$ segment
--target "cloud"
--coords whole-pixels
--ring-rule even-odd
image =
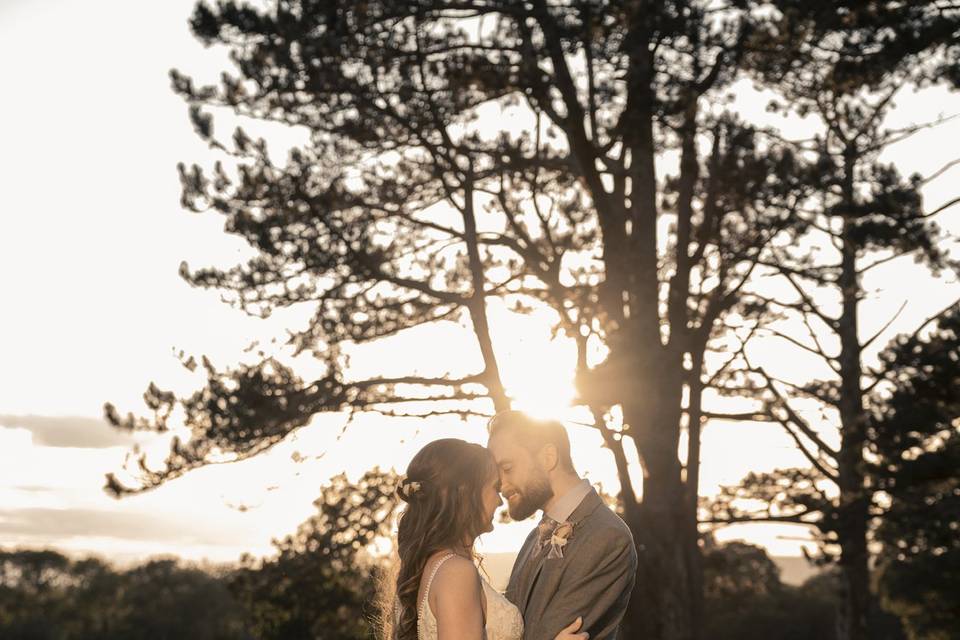
[[[39,485],[12,485],[11,489],[27,493],[55,493],[59,488]]]
[[[118,446],[130,446],[134,441],[133,436],[111,427],[104,419],[87,417],[26,415],[0,415],[0,427],[27,429],[33,434],[33,443],[38,446],[59,447],[103,448]]]
[[[230,544],[249,543],[247,532],[242,530],[224,531],[213,522],[195,522],[187,523],[167,517],[140,512],[125,512],[96,509],[70,509],[27,508],[0,510],[0,539],[14,539],[30,543],[58,544],[70,539],[106,537],[130,541],[162,541],[172,546],[187,544]]]

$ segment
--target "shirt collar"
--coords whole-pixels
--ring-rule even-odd
[[[569,518],[592,489],[592,486],[587,479],[583,479],[557,500],[555,504],[544,514],[560,524]]]

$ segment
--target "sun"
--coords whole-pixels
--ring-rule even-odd
[[[513,400],[513,407],[539,419],[562,419],[568,412],[575,395],[571,377],[559,376],[547,366],[542,367],[532,366],[523,368],[523,378],[520,382],[507,386],[507,392]]]
[[[550,337],[549,318],[540,312],[523,316],[511,315],[498,319],[498,364],[506,391],[513,401],[513,407],[539,418],[561,419],[568,412],[576,396],[574,381],[576,357],[576,346],[574,341],[561,335]]]

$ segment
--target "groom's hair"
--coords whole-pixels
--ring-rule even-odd
[[[500,433],[508,434],[515,438],[518,443],[534,455],[547,445],[553,445],[557,451],[559,465],[567,471],[575,472],[570,450],[570,444],[567,432],[561,423],[556,420],[542,420],[534,418],[520,411],[514,410],[505,410],[496,414],[488,423],[488,433],[491,438]]]

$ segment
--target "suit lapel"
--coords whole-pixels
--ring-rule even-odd
[[[521,605],[519,605],[521,612],[525,611],[534,586],[541,570],[550,546],[547,543],[540,551],[538,555],[529,559],[522,574],[523,578],[520,584]]]
[[[529,556],[536,537],[536,528],[527,537],[519,552],[512,569],[505,594],[508,600],[519,607],[519,593],[522,583],[522,579],[526,573],[525,569],[529,567]]]
[[[521,612],[525,611],[533,590],[544,564],[550,546],[549,541],[535,558],[530,558],[525,564],[521,571],[521,578],[518,582],[520,600],[516,603]],[[598,506],[602,505],[602,500],[593,488],[584,498],[567,520],[574,525],[574,537],[576,534],[576,525],[593,513]],[[527,543],[531,542],[532,538],[528,537]]]

